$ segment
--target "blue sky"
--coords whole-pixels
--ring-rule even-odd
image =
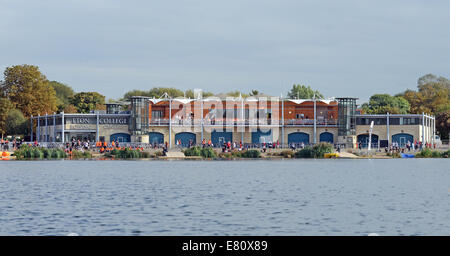
[[[384,1],[348,1],[252,1],[240,0],[216,1],[212,0],[168,1],[44,0],[38,1],[0,0],[0,69],[17,64],[29,64],[38,65],[47,78],[68,84],[78,91],[97,91],[110,98],[119,98],[130,89],[148,89],[155,86],[169,86],[181,89],[201,88],[208,91],[225,92],[238,89],[246,92],[255,89],[271,95],[285,95],[294,83],[308,84],[328,97],[351,96],[366,100],[374,93],[397,93],[409,88],[415,88],[417,79],[428,72],[450,78],[450,14],[450,1]]]

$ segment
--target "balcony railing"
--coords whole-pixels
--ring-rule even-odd
[[[203,124],[207,126],[212,125],[247,125],[282,125],[282,120],[280,119],[278,123],[271,119],[234,119],[230,120],[226,119],[204,119]],[[314,119],[284,119],[284,126],[310,126],[314,125]],[[182,125],[190,126],[191,125],[201,125],[202,119],[184,119],[174,118],[170,121],[173,126]],[[317,126],[337,126],[337,119],[319,119],[315,121]],[[169,126],[169,119],[151,119],[149,125],[152,126]]]
[[[292,126],[303,126],[303,125],[307,126],[314,125],[314,119],[285,119],[285,125]],[[337,125],[337,119],[317,119],[316,121],[316,125],[321,126],[333,126]]]

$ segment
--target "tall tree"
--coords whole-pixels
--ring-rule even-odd
[[[58,104],[57,104],[59,112],[63,111],[70,103],[70,99],[74,94],[74,90],[69,86],[65,84],[55,81],[50,81],[49,83],[50,85],[55,91],[56,96],[58,100]]]
[[[438,131],[441,138],[441,139],[445,140],[449,140],[450,128],[450,109],[448,109],[448,110],[440,112],[436,115],[436,130]]]
[[[436,119],[436,128],[442,139],[448,139],[449,128],[450,94],[450,81],[446,78],[442,77],[438,77],[432,74],[428,74],[419,78],[417,85],[418,91],[408,90],[401,94],[400,95],[406,99],[411,104],[411,113],[421,114],[423,112],[435,115]]]
[[[6,133],[9,135],[25,135],[28,129],[28,125],[29,124],[27,120],[23,115],[21,111],[16,109],[11,109],[8,113],[6,121]]]
[[[364,112],[368,114],[384,114],[388,113],[395,114],[408,114],[410,107],[410,105],[408,101],[402,97],[398,96],[392,96],[388,94],[376,94],[371,96],[369,102],[362,105]]]
[[[422,77],[418,79],[418,91],[408,90],[403,93],[399,95],[406,99],[410,103],[411,107],[411,112],[414,113],[421,114],[422,112],[429,113],[436,115],[440,110],[444,109],[449,103],[449,96],[450,84],[447,79],[429,74]]]
[[[9,100],[9,99],[1,97],[0,100],[0,130],[1,136],[3,139],[3,135],[7,132],[7,120],[8,114],[10,111],[14,106],[13,105]]]
[[[314,91],[310,86],[303,85],[297,84],[299,85],[294,84],[292,88],[288,93],[288,98],[293,99],[312,99],[314,96],[314,94],[316,98],[324,98],[324,96],[317,90]]]
[[[102,95],[97,92],[81,92],[76,94],[70,99],[70,103],[76,107],[78,113],[89,113],[94,110],[97,110],[104,109],[105,100],[105,96]]]
[[[57,108],[57,100],[54,89],[49,84],[49,82],[43,74],[42,74],[37,66],[29,65],[15,65],[17,66],[7,67],[4,72],[4,81],[1,82],[1,91],[3,95],[9,99],[16,109],[19,109],[27,118],[31,115],[35,115],[55,112]]]

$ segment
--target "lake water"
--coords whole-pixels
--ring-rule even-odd
[[[279,160],[219,161],[0,161],[0,235],[66,235],[71,232],[83,235],[366,235],[373,232],[382,235],[450,235],[450,159],[370,159],[352,160],[336,159],[332,160]]]

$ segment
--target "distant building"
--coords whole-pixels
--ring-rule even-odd
[[[210,141],[217,146],[229,141],[246,144],[279,143],[285,146],[293,144],[312,144],[320,142],[328,142],[336,144],[344,144],[348,147],[354,147],[359,144],[368,145],[368,134],[370,123],[374,121],[372,140],[373,146],[384,146],[396,141],[402,145],[408,141],[433,142],[435,130],[435,120],[433,116],[425,115],[365,115],[356,109],[356,98],[306,99],[282,99],[274,97],[248,98],[216,98],[194,99],[181,98],[171,99],[159,99],[137,96],[132,98],[128,106],[123,103],[106,103],[106,113],[76,114],[60,114],[32,117],[33,129],[31,136],[41,142],[64,142],[76,140],[133,142],[159,144],[168,143],[171,147],[180,143],[184,146]]]

